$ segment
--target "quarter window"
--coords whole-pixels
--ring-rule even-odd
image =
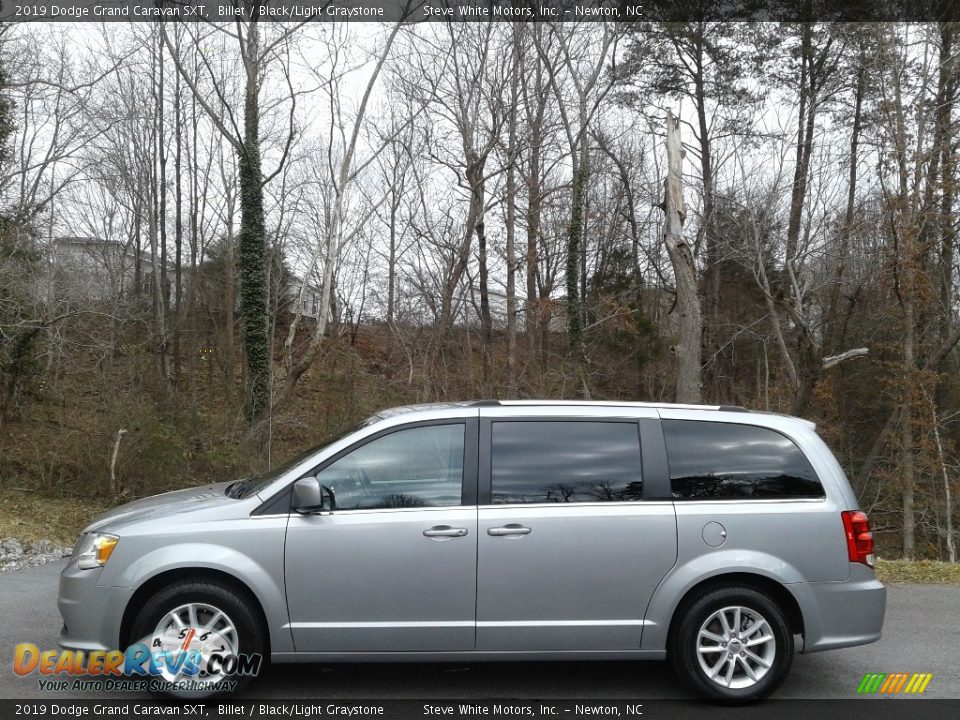
[[[464,462],[464,425],[459,423],[402,429],[369,442],[331,464],[317,475],[320,483],[334,490],[337,510],[453,506],[460,505]]]
[[[496,504],[565,502],[569,503],[633,501],[642,499],[642,484],[638,426],[629,422],[554,421],[499,421],[492,424],[492,456],[491,465],[492,502]]]
[[[669,462],[672,496],[677,499],[806,498],[819,498],[824,496],[823,488],[812,467],[800,449],[787,437],[770,429],[740,424],[677,420],[664,420],[662,424]]]

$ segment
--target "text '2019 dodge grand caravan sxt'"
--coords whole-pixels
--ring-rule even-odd
[[[88,651],[125,648],[140,640],[163,650],[196,651],[199,659],[163,674],[170,681],[192,672],[211,683],[238,676],[235,663],[207,662],[215,651],[246,657],[259,654],[275,662],[366,660],[670,659],[679,674],[702,696],[736,700],[763,698],[779,685],[791,664],[797,635],[805,653],[869,643],[881,637],[886,591],[874,574],[869,525],[837,461],[807,421],[722,407],[605,403],[484,401],[395,408],[376,414],[353,433],[256,478],[164,494],[119,507],[96,520],[84,532],[60,580],[61,646]]]

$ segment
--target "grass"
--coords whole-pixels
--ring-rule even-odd
[[[0,538],[12,537],[24,542],[40,540],[51,540],[68,546],[72,546],[80,532],[94,517],[104,511],[105,505],[68,498],[50,498],[19,490],[3,489],[0,492]]]
[[[877,559],[876,564],[876,571],[879,578],[888,583],[950,584],[960,584],[960,563],[954,563],[926,560],[919,561],[889,560]]]

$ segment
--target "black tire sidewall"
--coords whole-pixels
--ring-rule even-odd
[[[234,624],[237,632],[239,654],[259,654],[263,656],[260,668],[262,672],[267,661],[265,654],[266,644],[262,625],[249,600],[229,586],[207,581],[186,581],[178,583],[158,592],[147,601],[138,613],[133,624],[130,641],[137,642],[153,634],[161,618],[176,607],[189,603],[205,603],[223,611]],[[223,679],[237,682],[234,692],[244,687],[254,679],[249,676],[232,675]],[[198,698],[202,695],[191,695]]]
[[[732,703],[745,703],[758,701],[770,695],[783,681],[792,663],[794,651],[794,640],[781,608],[766,594],[749,587],[730,586],[717,588],[702,596],[685,609],[676,632],[671,639],[670,658],[675,670],[688,685],[701,696],[718,701]],[[765,676],[753,687],[739,689],[729,689],[719,686],[704,675],[698,660],[697,643],[700,626],[711,614],[725,606],[740,605],[760,613],[770,624],[776,645],[776,653],[773,665]]]

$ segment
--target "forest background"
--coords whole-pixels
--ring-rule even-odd
[[[960,404],[957,239],[958,23],[467,23],[414,24],[259,23],[255,16],[235,24],[0,25],[0,534],[71,534],[102,506],[169,489],[248,475],[351,427],[378,408],[407,403],[480,398],[566,398],[723,404],[799,415],[816,421],[874,522],[881,556],[956,560],[954,502],[960,474]]]

